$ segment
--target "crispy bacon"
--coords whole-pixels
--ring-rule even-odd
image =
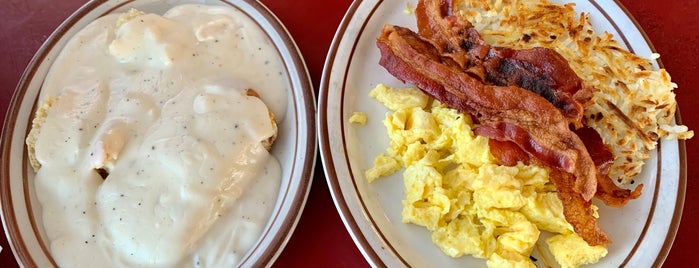
[[[549,171],[549,177],[557,189],[557,194],[563,205],[563,212],[566,219],[573,227],[575,232],[579,235],[591,246],[609,244],[611,241],[605,232],[599,226],[597,220],[594,216],[594,212],[591,207],[591,201],[584,199],[580,194],[573,191],[573,179],[570,174],[553,169]]]
[[[643,184],[639,184],[633,191],[619,187],[613,181],[608,175],[605,174],[598,177],[598,188],[595,197],[599,199],[609,206],[616,207],[622,207],[627,204],[630,200],[637,199],[642,194]]]
[[[581,139],[594,162],[597,170],[597,190],[594,196],[609,206],[616,207],[622,207],[631,200],[636,199],[640,196],[643,188],[643,184],[638,184],[633,190],[622,188],[615,184],[608,174],[609,168],[613,160],[613,155],[603,143],[601,138],[597,132],[593,129],[588,127],[584,127],[574,131]],[[533,163],[531,157],[513,142],[489,139],[489,148],[491,153],[500,164],[508,166],[513,166],[520,162],[527,164]],[[474,131],[480,135],[486,130],[478,128]]]
[[[595,195],[597,187],[596,170],[594,164],[581,140],[569,129],[567,121],[558,109],[545,99],[533,92],[514,86],[501,86],[487,85],[467,74],[455,65],[453,60],[442,57],[433,45],[423,40],[415,33],[408,29],[397,26],[385,25],[376,43],[381,53],[380,64],[397,78],[415,85],[434,98],[451,107],[474,116],[480,121],[483,135],[500,140],[512,141],[529,154],[551,166],[573,175],[575,179],[575,191],[583,196],[587,202]]]
[[[423,1],[419,1],[415,10],[419,35],[425,38],[438,50],[441,55],[451,58],[462,68],[467,69],[468,66],[478,66],[474,62],[485,57],[488,54],[489,48],[488,44],[482,39],[480,35],[473,27],[470,22],[461,19],[456,16],[452,16],[453,10],[453,4],[451,0],[437,1]],[[480,70],[473,69],[471,73],[483,79],[484,75],[482,67]]]
[[[609,206],[616,207],[622,207],[629,201],[640,197],[643,188],[643,184],[639,184],[633,191],[619,187],[611,178],[608,174],[609,169],[614,159],[614,157],[602,140],[598,132],[591,128],[587,127],[583,127],[574,131],[581,138],[592,158],[597,168],[598,183],[597,191],[595,197],[599,199]]]
[[[574,131],[581,139],[585,145],[595,164],[597,171],[597,190],[594,196],[609,206],[616,207],[622,207],[631,200],[636,199],[640,196],[643,188],[643,184],[638,184],[633,190],[622,188],[615,184],[608,174],[609,168],[613,160],[613,156],[609,149],[604,145],[600,136],[594,129],[588,127],[584,127]],[[513,166],[520,162],[527,164],[531,164],[532,160],[530,156],[523,151],[516,144],[512,142],[489,139],[489,146],[491,153],[502,165]],[[476,128],[476,134],[483,133],[484,129]]]
[[[453,14],[453,4],[451,0],[435,1],[420,0],[415,10],[419,34],[434,45],[441,55],[450,58],[469,74],[487,83],[502,86],[516,86],[530,90],[542,96],[562,111],[563,115],[577,128],[582,126],[583,106],[590,98],[593,88],[584,87],[580,79],[570,67],[568,63],[560,54],[553,50],[545,48],[537,48],[518,50],[508,48],[494,47],[487,44],[470,22],[466,21],[457,14]]]
[[[521,162],[526,165],[530,165],[531,164],[529,155],[518,147],[518,145],[513,142],[507,141],[502,141],[495,139],[489,139],[488,142],[489,146],[489,150],[495,159],[501,165],[510,166],[514,166]],[[478,128],[476,128],[476,133],[478,133]]]

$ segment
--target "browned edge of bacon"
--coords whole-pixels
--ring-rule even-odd
[[[639,184],[633,191],[619,187],[608,174],[610,168],[614,160],[614,156],[603,142],[601,137],[597,131],[589,127],[584,127],[574,131],[581,138],[594,162],[597,169],[598,187],[595,197],[604,202],[607,206],[618,207],[622,207],[629,201],[640,197],[643,188],[643,184]]]
[[[573,227],[575,232],[583,238],[588,244],[592,246],[609,244],[611,241],[605,232],[599,227],[597,219],[594,216],[594,212],[592,209],[590,200],[586,200],[579,194],[573,191],[573,179],[570,174],[555,169],[551,169],[549,173],[549,177],[557,189],[557,194],[563,205],[563,212],[566,219]]]

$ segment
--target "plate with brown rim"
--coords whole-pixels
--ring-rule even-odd
[[[367,94],[380,82],[396,88],[409,86],[396,79],[378,64],[380,55],[375,43],[384,23],[388,23],[416,29],[414,16],[405,11],[415,6],[416,1],[390,1],[372,0],[353,2],[336,34],[329,52],[320,86],[318,123],[319,146],[328,184],[336,206],[347,229],[365,257],[372,265],[394,267],[464,267],[485,266],[485,261],[471,257],[451,258],[444,254],[432,243],[429,231],[420,226],[402,223],[401,219],[402,201],[405,195],[401,171],[371,183],[367,182],[363,172],[373,165],[373,159],[388,147],[389,141],[382,121],[388,110]],[[610,235],[613,242],[609,247],[609,253],[597,264],[589,267],[659,267],[669,252],[680,221],[686,186],[686,166],[684,141],[661,140],[637,180],[644,183],[644,191],[641,197],[620,208],[600,207],[600,224]],[[622,46],[636,54],[651,59],[654,50],[650,41],[624,7],[614,1],[575,0],[575,10],[589,13],[593,27],[598,32],[606,31],[614,35]],[[364,112],[368,118],[366,125],[351,124],[348,120],[353,112]],[[534,262],[539,268],[557,264],[539,260]],[[660,61],[652,60],[653,68],[662,68]],[[558,4],[564,1],[551,1]]]
[[[29,164],[27,151],[24,141],[28,134],[43,82],[54,59],[72,36],[92,21],[107,14],[125,12],[132,8],[160,14],[176,5],[192,3],[234,7],[244,14],[261,28],[281,58],[287,98],[285,116],[277,118],[279,131],[278,137],[271,151],[281,164],[281,181],[279,191],[274,202],[271,215],[264,225],[259,238],[241,259],[239,266],[268,266],[276,259],[289,239],[303,210],[310,188],[316,154],[315,96],[306,66],[295,43],[282,23],[263,5],[256,1],[206,0],[202,1],[186,0],[164,1],[138,0],[96,0],[87,3],[66,19],[44,43],[28,65],[15,91],[3,126],[0,171],[0,194],[2,202],[2,220],[13,252],[20,265],[30,267],[56,267],[56,263],[51,256],[49,243],[41,221],[41,208],[34,191],[34,172]]]

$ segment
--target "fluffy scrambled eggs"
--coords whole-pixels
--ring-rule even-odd
[[[391,141],[386,151],[375,158],[374,166],[366,171],[366,178],[371,181],[404,168],[403,177],[406,195],[403,201],[402,222],[420,225],[432,231],[432,241],[446,254],[452,257],[468,255],[486,259],[488,267],[535,267],[529,256],[542,230],[557,234],[546,241],[553,256],[562,267],[573,267],[596,262],[608,253],[605,246],[590,247],[576,234],[563,216],[561,203],[556,194],[554,186],[549,182],[546,168],[521,164],[511,167],[497,165],[489,151],[487,138],[474,135],[472,129],[474,124],[470,116],[449,108],[436,101],[430,101],[429,97],[416,88],[396,89],[380,84],[370,92],[370,97],[377,99],[391,110],[383,121]]]

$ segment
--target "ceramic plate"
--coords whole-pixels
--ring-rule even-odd
[[[378,65],[379,53],[375,41],[384,22],[416,29],[414,16],[404,13],[407,3],[414,7],[417,1],[390,1],[371,0],[353,2],[336,34],[326,62],[319,95],[319,135],[321,155],[330,189],[337,207],[356,244],[370,263],[379,266],[397,267],[402,266],[425,267],[466,267],[485,266],[485,261],[471,257],[451,258],[442,253],[431,241],[430,233],[425,227],[401,223],[402,200],[405,196],[401,172],[368,184],[363,172],[373,165],[373,159],[387,148],[389,143],[382,121],[387,111],[380,103],[368,97],[369,92],[378,82],[397,87],[406,86]],[[608,232],[614,242],[609,247],[609,254],[596,266],[603,267],[619,266],[636,267],[661,266],[670,249],[680,221],[686,185],[684,142],[662,140],[657,149],[652,154],[638,180],[645,184],[642,196],[619,210],[600,205],[601,227]],[[623,46],[641,56],[651,58],[652,46],[635,22],[621,5],[612,1],[574,0],[576,12],[590,12],[592,24],[597,32],[607,31],[613,34]],[[368,114],[368,123],[363,126],[348,123],[348,119],[355,110]],[[552,264],[539,260],[534,263],[541,268]]]
[[[37,219],[41,214],[41,207],[37,201],[33,187],[34,173],[29,165],[24,142],[30,126],[41,85],[54,58],[70,37],[90,22],[105,14],[128,11],[131,7],[160,14],[177,4],[194,3],[232,6],[240,10],[256,22],[275,46],[282,59],[282,65],[286,72],[288,102],[285,118],[278,118],[279,135],[271,153],[280,161],[282,168],[282,179],[279,194],[273,211],[260,238],[243,259],[241,267],[271,265],[279,254],[290,237],[300,216],[309,191],[316,156],[315,101],[312,88],[306,67],[294,42],[280,21],[262,4],[251,0],[186,0],[164,1],[142,0],[100,0],[87,3],[66,20],[46,41],[29,64],[14,94],[3,128],[0,167],[0,190],[2,201],[2,218],[5,230],[16,258],[21,265],[29,267],[52,267],[56,265],[50,256],[42,222]]]

